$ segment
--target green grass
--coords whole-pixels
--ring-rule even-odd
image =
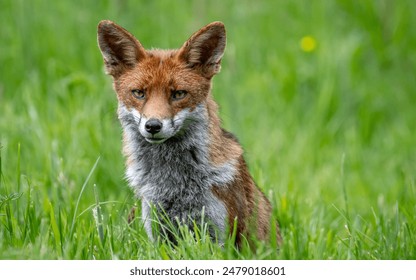
[[[272,1],[79,1],[0,1],[0,259],[416,259],[416,51],[416,1]],[[214,80],[214,92],[225,127],[236,134],[244,147],[251,172],[258,184],[270,198],[274,206],[274,217],[280,220],[284,243],[278,252],[273,244],[258,244],[256,250],[235,251],[230,238],[222,248],[209,240],[202,229],[197,240],[183,229],[183,238],[176,246],[160,241],[150,243],[139,221],[128,226],[127,215],[136,202],[123,177],[124,160],[121,154],[121,129],[115,114],[117,101],[111,87],[111,79],[103,73],[102,59],[96,44],[96,27],[100,19],[112,19],[136,35],[146,47],[174,48],[179,46],[197,29],[214,20],[224,21],[228,34],[228,43],[221,73]],[[308,53],[301,49],[300,40],[311,35],[316,41],[316,48]]]

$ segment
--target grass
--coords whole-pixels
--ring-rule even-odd
[[[0,259],[416,259],[416,109],[415,80],[416,64],[416,6],[414,1],[267,1],[159,1],[83,1],[75,5],[70,1],[24,1],[0,0],[0,246]],[[112,19],[134,33],[146,47],[172,48],[180,46],[190,34],[205,24],[215,20],[222,20],[227,27],[228,43],[222,71],[214,80],[214,95],[220,106],[224,126],[236,134],[244,147],[251,172],[258,184],[270,198],[274,206],[274,217],[280,221],[284,243],[278,251],[275,244],[258,244],[256,250],[234,250],[231,238],[221,247],[207,239],[203,229],[197,232],[201,238],[195,239],[182,228],[183,238],[176,246],[160,241],[150,243],[140,222],[127,225],[127,215],[136,202],[123,177],[124,160],[121,154],[121,130],[115,114],[117,101],[111,87],[110,77],[104,75],[101,55],[96,44],[96,26],[100,19]]]

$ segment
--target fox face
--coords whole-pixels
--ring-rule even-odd
[[[157,144],[163,142],[176,135],[180,135],[187,129],[190,122],[198,120],[198,114],[195,110],[197,106],[205,101],[209,92],[209,79],[196,74],[191,69],[187,69],[173,60],[169,55],[166,59],[156,56],[151,55],[139,63],[131,73],[126,73],[124,80],[129,80],[129,83],[120,83],[117,90],[119,101],[122,105],[119,109],[119,114],[131,114],[141,134],[148,142]],[[194,86],[196,79],[198,86]],[[169,71],[164,70],[165,66]],[[154,64],[158,65],[155,69]]]
[[[191,123],[201,118],[201,113],[196,108],[205,102],[210,93],[211,79],[220,69],[220,63],[225,47],[225,30],[222,23],[215,22],[198,31],[177,50],[145,50],[137,39],[132,36],[129,32],[109,21],[102,21],[99,26],[98,40],[104,59],[107,72],[114,77],[114,86],[119,102],[119,119],[127,118],[137,127],[142,137],[148,142],[154,144],[160,144],[173,137],[182,135]]]

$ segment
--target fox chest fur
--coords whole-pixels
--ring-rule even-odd
[[[192,35],[179,50],[145,50],[137,39],[126,30],[110,21],[102,21],[98,28],[98,41],[104,60],[107,72],[112,75],[119,104],[118,115],[123,128],[124,153],[127,159],[127,178],[130,185],[142,202],[142,218],[149,236],[152,237],[150,210],[153,205],[158,213],[166,214],[171,223],[182,223],[190,225],[203,219],[210,224],[210,235],[217,229],[222,234],[237,220],[237,244],[243,234],[247,234],[249,228],[254,228],[258,238],[264,239],[268,236],[271,213],[270,203],[264,195],[257,187],[249,173],[242,154],[242,149],[235,137],[221,128],[216,105],[211,96],[211,79],[218,72],[225,47],[225,26],[219,22],[211,23]]]

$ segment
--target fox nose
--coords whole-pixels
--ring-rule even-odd
[[[150,133],[153,134],[155,134],[161,131],[162,127],[162,122],[161,122],[157,119],[149,119],[145,124],[145,130]]]

